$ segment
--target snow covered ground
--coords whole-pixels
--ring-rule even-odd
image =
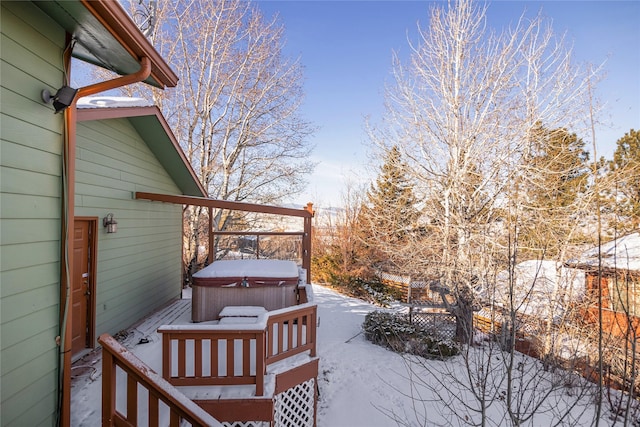
[[[465,373],[463,358],[459,356],[446,362],[430,361],[423,365],[408,363],[409,359],[368,342],[360,331],[365,314],[378,308],[362,301],[344,296],[328,288],[314,285],[315,300],[318,304],[318,354],[320,358],[318,420],[318,427],[364,427],[404,425],[417,426],[461,425],[467,412],[472,417],[474,412],[466,409],[464,413],[453,413],[447,407],[456,404],[456,398],[473,405],[473,399],[463,387],[451,397],[450,392],[458,387],[453,379],[454,375]],[[72,390],[72,426],[94,426],[99,424],[101,388],[99,355],[93,353],[75,365],[86,372],[74,379]],[[160,338],[154,329],[168,319],[180,323],[189,320],[188,300],[170,312],[163,312],[126,334],[123,343],[154,370],[160,370]],[[567,392],[551,396],[546,411],[522,425],[543,426],[553,424],[553,416],[575,400]],[[571,416],[558,425],[591,425],[594,420],[594,407],[587,398],[578,400]],[[488,425],[504,425],[506,420],[504,407],[499,397],[487,409]],[[608,420],[603,419],[600,425],[612,425]],[[419,378],[426,380],[427,385],[420,385]],[[542,379],[534,378],[534,383],[543,383]],[[150,343],[139,343],[144,338]],[[495,353],[496,360],[501,356]]]

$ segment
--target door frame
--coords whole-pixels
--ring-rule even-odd
[[[88,278],[89,282],[90,296],[87,303],[87,334],[88,348],[93,349],[96,347],[96,304],[97,282],[97,239],[98,225],[99,217],[94,217],[76,216],[74,219],[74,228],[76,223],[83,221],[88,222],[89,228],[89,274]],[[74,263],[80,261],[74,259]],[[75,321],[71,318],[71,322]]]

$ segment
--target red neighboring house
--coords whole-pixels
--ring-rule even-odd
[[[586,311],[585,319],[593,323],[598,323],[598,296],[601,295],[602,313],[602,326],[604,331],[620,337],[630,337],[635,340],[640,334],[640,233],[633,233],[601,245],[600,250],[595,247],[583,253],[579,258],[566,261],[567,266],[584,270],[586,295],[592,301]]]

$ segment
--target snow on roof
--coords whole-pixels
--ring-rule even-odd
[[[640,271],[640,233],[633,233],[601,245],[600,252],[602,256],[602,267],[609,269],[620,269],[634,271]],[[567,261],[566,265],[575,265],[581,268],[598,267],[598,246],[586,251],[578,258]]]
[[[495,291],[490,289],[487,293],[493,291],[492,299],[499,306],[507,307],[512,293],[515,311],[539,317],[546,317],[552,312],[555,319],[562,316],[566,305],[580,299],[584,296],[585,276],[584,271],[565,267],[559,262],[547,260],[530,260],[517,264],[514,268],[514,275],[513,292],[510,291],[509,271],[500,271],[496,277]]]
[[[148,100],[141,98],[114,96],[88,96],[79,98],[76,105],[79,108],[104,108],[127,107],[138,107],[149,106],[153,105]]]

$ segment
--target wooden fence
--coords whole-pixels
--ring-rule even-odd
[[[420,281],[412,280],[411,277],[393,274],[382,271],[379,275],[380,280],[388,287],[394,290],[397,294],[402,296],[402,301],[409,304],[418,305],[424,305],[436,307],[445,307],[446,303],[450,303],[446,296],[436,287],[432,286],[431,282],[425,281]]]

